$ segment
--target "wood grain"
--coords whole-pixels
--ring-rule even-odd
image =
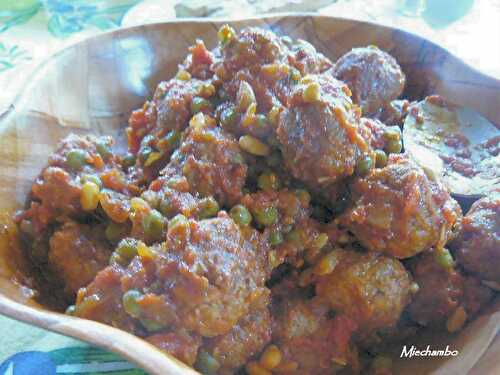
[[[228,21],[237,29],[247,26],[258,26],[270,28],[276,32],[307,40],[329,57],[334,60],[353,47],[374,44],[394,55],[401,64],[408,77],[408,84],[405,95],[414,98],[433,93],[441,94],[457,104],[472,107],[496,124],[500,124],[500,82],[477,72],[438,46],[406,32],[362,22],[319,16],[281,16],[225,21],[201,20],[187,20],[133,27],[101,35],[63,50],[38,68],[23,91],[5,113],[0,116],[0,176],[0,211],[9,212],[23,206],[32,182],[61,138],[71,132],[109,134],[123,140],[122,131],[130,111],[140,106],[145,99],[151,96],[157,83],[172,76],[196,38],[202,38],[210,49],[215,45],[217,27]],[[13,251],[0,246],[0,313],[38,326],[81,339],[118,353],[142,367],[151,374],[192,374],[196,373],[171,357],[163,354],[142,340],[122,331],[98,323],[70,317],[49,311],[33,302],[25,288],[15,281],[16,272],[8,269],[10,262],[5,261]],[[500,306],[496,306],[457,337],[446,338],[450,344],[461,348],[461,356],[443,361],[428,361],[424,364],[408,360],[400,365],[405,373],[420,374],[436,372],[444,374],[465,373],[475,365],[500,372],[500,364],[481,363],[480,358],[490,345],[499,329],[500,321]],[[500,343],[498,339],[489,350],[498,352]]]

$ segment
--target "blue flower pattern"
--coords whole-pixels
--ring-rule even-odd
[[[119,27],[122,19],[127,10],[140,1],[138,0],[123,0],[119,1],[99,0],[88,1],[82,0],[44,0],[45,10],[49,16],[48,28],[53,35],[57,37],[64,37],[76,32],[81,31],[90,26],[94,26],[101,30],[106,30]]]

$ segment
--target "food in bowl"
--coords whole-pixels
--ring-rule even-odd
[[[209,52],[201,40],[194,43],[174,78],[159,84],[152,99],[131,114],[127,128],[128,150],[121,154],[110,137],[71,135],[62,141],[33,185],[26,209],[15,214],[40,299],[75,316],[96,320],[133,333],[205,374],[250,374],[388,373],[391,360],[381,353],[384,346],[414,335],[427,327],[455,333],[491,300],[494,292],[481,281],[496,281],[489,260],[499,254],[494,242],[498,235],[498,199],[493,195],[480,200],[463,219],[461,208],[437,177],[404,153],[400,129],[411,103],[401,98],[406,76],[394,57],[375,47],[356,48],[334,63],[305,41],[296,41],[256,27],[237,32],[227,25],[218,30],[219,45]],[[477,254],[475,243],[485,243]]]

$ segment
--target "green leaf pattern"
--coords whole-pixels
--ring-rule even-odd
[[[130,8],[142,0],[0,0],[0,74],[32,59],[31,53],[17,44],[2,36],[7,32],[34,19],[44,21],[48,30],[52,36],[61,39],[90,28],[102,31],[116,28],[120,26],[123,17]]]
[[[23,49],[16,45],[10,45],[0,42],[0,73],[6,70],[13,68],[17,64],[31,60],[31,55],[30,57],[29,52]]]

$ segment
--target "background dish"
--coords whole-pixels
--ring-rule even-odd
[[[2,133],[0,153],[3,186],[0,192],[0,210],[7,211],[22,206],[34,178],[59,140],[71,132],[82,133],[90,132],[117,135],[117,130],[125,125],[130,110],[136,108],[150,95],[159,81],[174,74],[188,47],[198,37],[203,37],[210,48],[215,44],[215,32],[224,21],[192,21],[148,25],[121,30],[91,39],[62,51],[38,69],[21,95],[2,117],[0,127]],[[374,44],[394,55],[401,64],[408,77],[406,97],[413,98],[437,92],[455,103],[473,108],[495,123],[500,123],[499,101],[500,82],[476,72],[442,49],[422,39],[404,32],[370,24],[326,17],[300,16],[278,16],[276,17],[231,21],[232,25],[239,29],[247,25],[269,27],[277,32],[308,40],[327,56],[335,59],[353,47]],[[141,340],[118,330],[97,323],[30,309],[23,305],[34,305],[25,289],[12,281],[12,266],[16,262],[9,243],[0,252],[0,291],[7,297],[0,296],[0,313],[66,334],[77,337],[118,352],[152,373],[190,373],[184,365],[163,355]],[[452,344],[461,349],[462,355],[455,361],[450,360],[440,370],[449,373],[465,372],[474,365],[493,339],[500,325],[500,313],[480,317]],[[418,365],[421,373],[429,371]],[[439,366],[434,362],[429,362],[430,366]]]

